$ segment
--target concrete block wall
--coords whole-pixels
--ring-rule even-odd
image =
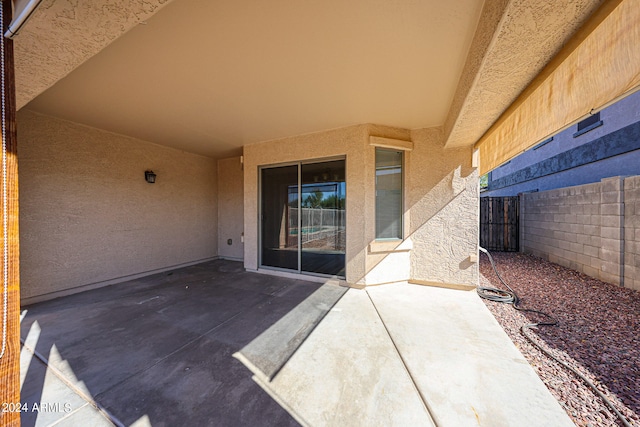
[[[640,176],[635,176],[624,179],[624,194],[625,198],[624,205],[624,216],[625,220],[624,237],[624,286],[634,289],[640,290]]]
[[[640,281],[637,274],[640,270],[640,222],[637,217],[640,213],[640,176],[604,178],[601,182],[535,193],[520,194],[521,212],[521,250],[570,268],[607,282],[640,290]]]

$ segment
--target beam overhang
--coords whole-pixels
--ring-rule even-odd
[[[521,95],[475,145],[480,151],[480,173],[486,173],[541,141],[640,88],[640,11],[635,0],[614,0],[604,3],[587,23],[533,81]]]
[[[132,0],[120,5],[111,7],[102,2],[76,2],[49,0],[43,0],[34,11],[28,22],[15,37],[16,98],[18,110],[90,58],[137,25],[143,23],[173,0]]]
[[[477,142],[491,126],[517,98],[581,27],[588,21],[590,17],[606,0],[588,0],[577,3],[569,0],[559,0],[555,1],[535,0],[524,2],[512,0],[486,0],[481,16],[457,90],[444,125],[445,146],[449,148],[470,146]]]

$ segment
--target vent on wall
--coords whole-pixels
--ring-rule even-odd
[[[577,126],[577,131],[573,135],[574,138],[581,135],[586,133],[602,125],[604,123],[600,119],[600,111],[579,122]]]

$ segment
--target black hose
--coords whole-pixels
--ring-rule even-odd
[[[491,301],[510,304],[517,310],[524,312],[535,313],[543,316],[550,320],[546,322],[528,323],[520,327],[520,333],[532,344],[548,357],[552,359],[581,379],[585,384],[591,388],[614,413],[625,427],[632,427],[630,423],[595,385],[583,375],[564,361],[560,360],[534,340],[526,331],[537,326],[551,326],[558,325],[558,320],[546,313],[538,310],[530,309],[526,309],[519,306],[520,300],[516,293],[504,280],[500,275],[498,271],[491,255],[486,249],[479,247],[479,250],[487,255],[494,271],[499,280],[508,290],[504,290],[491,287],[477,286],[477,292],[480,297]]]

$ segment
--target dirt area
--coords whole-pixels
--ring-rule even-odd
[[[577,272],[532,256],[518,253],[492,253],[500,274],[521,299],[521,307],[537,309],[550,314],[560,322],[557,326],[546,326],[531,330],[540,343],[553,354],[582,373],[607,397],[632,425],[640,425],[640,292],[605,283]],[[601,399],[576,376],[545,355],[523,337],[520,332],[520,325],[544,320],[541,316],[515,311],[511,305],[483,300],[498,321],[572,419],[577,426],[610,426],[623,425]],[[480,261],[481,285],[503,288],[490,265],[488,258],[483,254]]]

